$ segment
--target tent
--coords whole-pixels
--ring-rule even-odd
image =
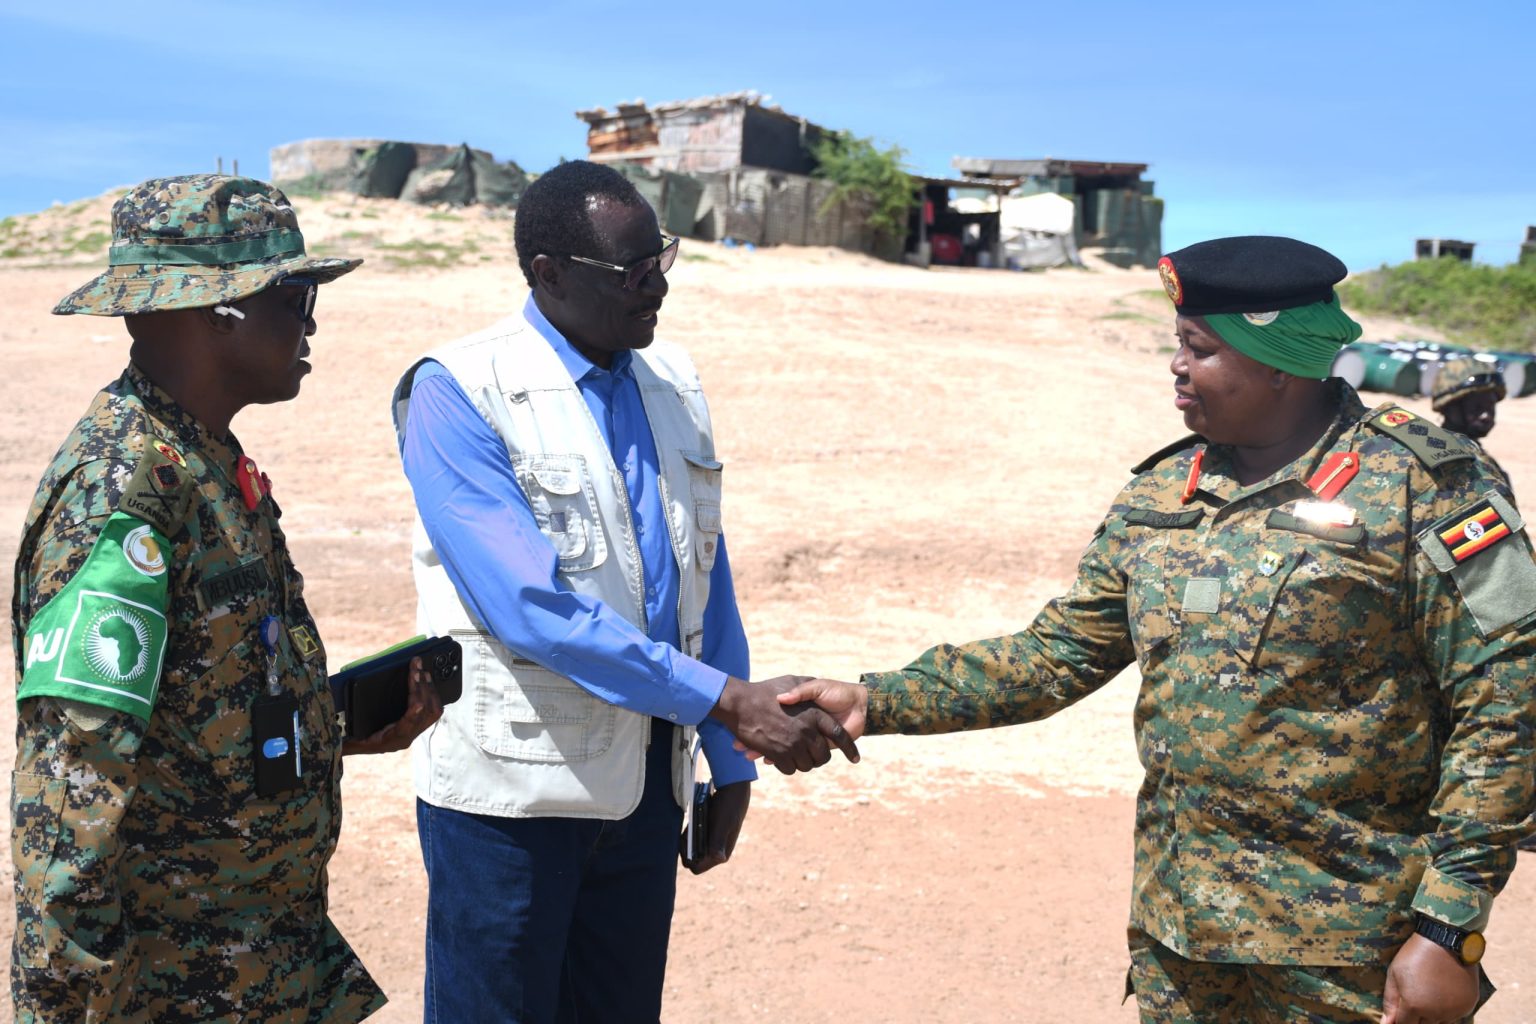
[[[345,190],[361,196],[377,198],[396,198],[418,160],[416,145],[410,143],[386,141],[376,146],[358,152],[354,159],[352,177]]]
[[[400,199],[425,204],[446,203],[456,205],[482,204],[515,206],[529,182],[527,174],[514,162],[498,163],[486,152],[471,149],[465,142],[441,159],[411,171],[399,194]]]
[[[1024,196],[1009,195],[1002,200],[1001,219],[1001,234],[1006,264],[1015,269],[1029,269],[1081,264],[1075,241],[1076,206],[1071,199],[1056,193],[1045,192]]]
[[[670,234],[682,236],[693,236],[700,213],[699,209],[705,185],[696,178],[676,172],[630,163],[620,163],[611,165],[631,182],[656,212],[661,229]]]

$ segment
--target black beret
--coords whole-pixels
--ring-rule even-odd
[[[1330,301],[1334,295],[1333,286],[1348,274],[1341,260],[1319,247],[1290,238],[1275,236],[1239,236],[1203,241],[1163,256],[1158,265],[1164,286],[1181,316],[1202,316],[1207,314],[1269,312]]]

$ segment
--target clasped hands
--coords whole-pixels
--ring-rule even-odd
[[[850,762],[858,763],[860,757],[855,742],[864,732],[867,690],[862,686],[829,679],[801,676],[783,676],[755,683],[730,678],[711,716],[725,724],[736,738],[736,748],[788,775],[822,766],[830,760],[833,746],[841,750]]]

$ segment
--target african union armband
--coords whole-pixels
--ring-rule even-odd
[[[148,719],[154,706],[167,642],[168,572],[166,539],[154,526],[120,511],[109,518],[81,569],[33,616],[24,641],[24,669],[16,697],[54,696],[117,709]]]
[[[1495,490],[1489,490],[1479,499],[1430,525],[1416,539],[1424,554],[1439,572],[1451,575],[1483,638],[1491,637],[1509,625],[1529,619],[1536,611],[1536,565],[1528,548],[1518,537],[1525,523],[1514,506]]]

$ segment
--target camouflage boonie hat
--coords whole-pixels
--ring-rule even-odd
[[[1432,400],[1432,410],[1439,412],[1452,403],[1473,394],[1481,392],[1493,392],[1497,401],[1506,398],[1506,386],[1503,377],[1495,363],[1470,357],[1458,357],[1443,362],[1436,375]]]
[[[360,266],[362,259],[307,258],[294,209],[281,189],[251,178],[204,174],[152,179],[137,186],[116,202],[112,212],[113,238],[108,259],[110,269],[58,302],[53,313],[113,316],[212,306],[253,295],[293,274],[313,275],[323,284]]]

